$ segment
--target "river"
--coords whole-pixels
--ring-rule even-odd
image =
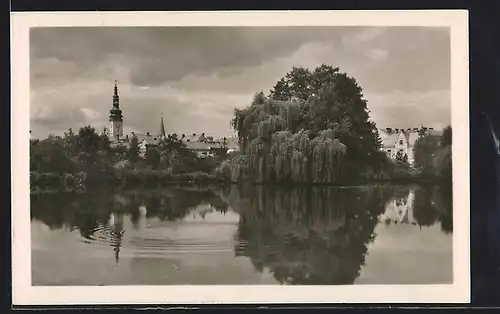
[[[151,190],[133,190],[76,194],[31,195],[32,284],[36,286],[156,285],[197,284],[205,285],[228,284],[246,285],[261,284],[341,285],[360,284],[444,284],[453,282],[452,236],[453,232],[452,196],[435,187],[405,186],[317,187],[233,187],[210,188],[173,187]]]

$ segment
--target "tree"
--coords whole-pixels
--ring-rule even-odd
[[[299,134],[304,144],[308,141],[320,141],[324,132],[328,132],[330,139],[337,142],[321,146],[326,151],[346,153],[347,157],[343,159],[342,167],[346,177],[353,177],[369,167],[378,172],[382,169],[384,160],[378,152],[380,141],[375,125],[369,118],[366,102],[363,98],[362,92],[355,79],[348,76],[337,68],[323,64],[313,71],[300,67],[295,67],[276,83],[271,91],[268,99],[254,98],[254,102],[247,108],[242,110],[236,110],[232,125],[238,133],[243,161],[234,164],[248,164],[248,171],[253,172],[260,167],[267,168],[271,167],[270,160],[266,159],[265,155],[271,152],[272,142],[279,132],[286,131],[292,135]],[[291,159],[294,153],[294,163],[304,162],[310,169],[312,160],[302,150],[300,154],[285,150],[281,151],[288,157],[278,157],[278,161]],[[283,135],[280,139],[286,142],[289,135]],[[252,166],[248,163],[262,164],[262,166]],[[333,162],[325,162],[330,166]]]
[[[291,100],[292,96],[292,92],[285,78],[281,78],[270,92],[269,97],[276,100],[287,101]]]
[[[253,104],[260,105],[264,104],[266,98],[263,92],[262,91],[256,94],[255,95],[253,100]]]
[[[415,166],[423,176],[432,177],[438,180],[440,184],[443,184],[451,187],[452,181],[452,150],[451,146],[452,140],[452,130],[450,125],[449,127],[444,128],[440,136],[428,133],[426,133],[418,139],[415,145],[415,152],[414,156],[415,160]]]
[[[161,152],[170,152],[175,151],[179,153],[180,154],[185,154],[189,151],[186,146],[182,140],[182,138],[179,138],[177,134],[173,133],[174,134],[168,134],[166,138],[159,141],[158,148],[159,148]]]
[[[128,160],[132,163],[136,163],[139,160],[140,156],[140,151],[138,139],[134,134],[130,142],[130,146],[128,150],[127,155]]]
[[[295,99],[302,100],[306,100],[313,96],[318,95],[320,91],[326,84],[335,83],[335,82],[339,75],[339,68],[330,66],[325,64],[323,64],[312,71],[301,67],[293,67],[291,71],[287,73],[284,77],[279,80],[270,92],[269,97],[276,100],[289,101]]]
[[[126,146],[122,145],[116,145],[116,146],[112,148],[113,154],[112,153],[113,158],[113,162],[115,163],[126,160],[128,152],[128,150]]]
[[[146,160],[148,164],[152,166],[153,169],[156,169],[159,165],[161,161],[161,156],[159,150],[155,147],[148,147],[146,151]]]
[[[408,158],[407,154],[404,154],[403,159],[402,157],[402,161],[405,163],[408,163]]]
[[[110,152],[112,151],[111,147],[111,143],[108,136],[105,134],[100,134],[99,137],[99,141],[98,150],[103,151]]]
[[[64,144],[64,140],[58,136],[49,135],[48,138],[41,141],[35,140],[30,141],[30,171],[37,171],[45,173],[71,173],[76,170],[76,166],[65,153]]]
[[[362,91],[355,79],[344,73],[340,73],[338,68],[323,64],[312,71],[295,68],[285,76],[291,89],[292,99],[298,99],[305,102],[300,108],[305,115],[302,125],[298,127],[311,130],[314,137],[320,130],[329,129],[334,130],[338,139],[348,147],[348,160],[352,161],[358,169],[360,165],[371,165],[378,169],[380,161],[373,158],[380,145],[380,140],[374,123],[370,120],[366,102],[363,98]]]
[[[65,151],[69,158],[70,157],[75,157],[80,151],[78,140],[78,135],[73,132],[72,128],[69,128],[68,132],[65,132],[63,137],[64,143],[64,147]]]
[[[436,174],[434,164],[434,158],[439,150],[440,137],[430,134],[429,134],[419,137],[415,144],[414,159],[414,164],[415,168],[419,171],[421,175],[426,176],[435,176]]]
[[[441,140],[441,146],[443,146],[444,147],[452,144],[452,130],[451,126],[446,126],[448,127],[444,128],[442,133]]]
[[[396,153],[396,160],[401,161],[403,163],[408,163],[408,158],[407,154],[403,153],[403,151],[401,150]]]
[[[90,126],[87,126],[80,128],[77,139],[78,145],[80,152],[83,152],[93,156],[97,153],[102,146],[101,143],[101,137],[96,132],[94,128]]]
[[[435,157],[435,164],[437,174],[439,177],[441,184],[447,186],[451,191],[452,181],[452,130],[451,126],[446,126],[448,127],[444,128],[441,137],[441,146],[437,153]]]

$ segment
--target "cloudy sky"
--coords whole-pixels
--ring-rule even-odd
[[[118,80],[121,106],[123,111],[125,132],[159,132],[160,113],[164,113],[166,131],[181,133],[206,133],[217,136],[233,135],[229,122],[235,109],[247,106],[256,92],[263,91],[267,94],[277,80],[294,66],[313,68],[323,63],[339,67],[359,82],[363,89],[372,118],[379,127],[416,127],[423,125],[439,128],[450,123],[450,42],[448,28],[403,27],[237,27],[149,27],[131,28],[117,27],[97,28],[84,27],[80,28],[35,28],[30,32],[31,99],[31,129],[36,137],[44,137],[49,133],[60,134],[71,127],[75,128],[90,124],[100,131],[108,124],[108,114],[111,107],[114,79]]]

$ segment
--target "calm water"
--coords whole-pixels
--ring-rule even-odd
[[[452,283],[452,200],[450,195],[432,187],[290,188],[225,188],[215,189],[173,188],[158,190],[134,190],[117,193],[91,193],[83,195],[47,195],[31,197],[32,285],[149,285],[194,284],[415,284]]]

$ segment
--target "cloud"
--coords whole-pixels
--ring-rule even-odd
[[[368,56],[370,60],[377,62],[378,61],[384,61],[387,59],[388,55],[388,51],[381,49],[373,49],[368,52]]]
[[[118,79],[125,132],[158,132],[159,118],[163,111],[167,132],[183,133],[200,132],[228,135],[232,133],[229,125],[234,109],[247,106],[255,93],[261,91],[268,93],[272,86],[294,66],[313,68],[323,63],[336,66],[357,80],[362,87],[374,120],[382,125],[409,124],[448,124],[450,119],[450,49],[448,29],[420,27],[140,27],[120,28],[77,27],[73,28],[36,28],[31,30],[30,45],[31,87],[31,122],[33,132],[43,137],[48,132],[59,132],[89,123],[99,130],[108,125],[108,112],[111,107],[113,80]]]
[[[365,27],[367,28],[360,29],[357,33],[353,34],[346,34],[343,38],[343,42],[349,44],[358,44],[371,41],[384,34],[387,29],[386,27]]]
[[[195,92],[191,90],[176,89],[166,85],[144,88],[129,84],[119,84],[120,104],[124,117],[124,131],[128,133],[133,132],[144,133],[148,132],[157,133],[160,129],[160,117],[163,112],[165,127],[167,132],[186,133],[194,132],[199,133],[204,132],[224,136],[232,134],[229,124],[235,107],[245,106],[251,99],[250,95],[234,93],[207,91]],[[112,85],[105,82],[95,82],[87,87],[92,93],[79,89],[80,82],[69,82],[60,85],[58,89],[49,89],[33,93],[31,123],[33,132],[45,137],[48,132],[47,128],[51,127],[51,133],[60,134],[68,129],[88,125],[94,126],[99,133],[108,125],[108,114],[112,104]]]
[[[80,110],[82,111],[86,118],[86,119],[91,120],[95,120],[100,118],[102,114],[97,111],[87,108],[81,108]]]
[[[229,75],[233,72],[237,72],[241,66],[256,66],[267,60],[285,56],[301,46],[305,42],[340,39],[338,32],[332,32],[331,28],[319,27],[176,27],[135,27],[125,28],[111,27],[103,28],[82,27],[78,28],[40,28],[31,30],[31,55],[33,59],[55,58],[61,62],[76,63],[87,69],[100,62],[107,62],[113,58],[127,57],[127,64],[130,69],[130,80],[137,85],[154,85],[177,80],[191,74],[200,75],[215,73],[222,75]]]
[[[66,107],[58,104],[51,103],[44,106],[39,106],[31,109],[31,128],[34,134],[42,134],[45,136],[50,133],[55,134],[60,134],[65,131],[76,126],[83,126],[87,121],[85,114],[77,108]]]
[[[380,128],[390,127],[397,128],[408,128],[419,127],[422,125],[439,129],[451,124],[450,90],[434,90],[423,93],[421,92],[403,92],[397,91],[386,94],[371,94],[367,95],[368,103],[372,118]]]

